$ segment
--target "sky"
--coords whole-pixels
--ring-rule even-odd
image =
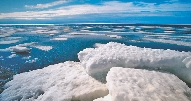
[[[76,23],[128,23],[158,24],[191,24],[191,0],[135,0],[0,0],[0,24],[53,24]]]

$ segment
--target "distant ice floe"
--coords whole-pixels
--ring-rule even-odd
[[[5,37],[7,38],[3,38],[0,40],[0,44],[10,44],[19,42],[19,39],[21,39],[21,37]]]
[[[0,44],[9,44],[16,43],[20,41],[19,39],[21,39],[21,37],[8,37],[6,38],[2,38],[4,39],[0,40]]]
[[[143,38],[143,40],[151,41],[156,42],[165,43],[178,45],[185,46],[189,46],[190,47],[191,46],[191,42],[178,41],[172,40],[159,39],[147,38]]]
[[[68,34],[71,35],[106,35],[104,34],[91,33],[83,32],[85,33],[81,32],[72,32]]]
[[[18,44],[17,46],[23,47],[32,46],[38,43],[36,42],[32,42],[28,43]]]
[[[45,34],[56,34],[60,32],[58,30],[54,30],[42,29],[38,29],[30,32],[32,32],[32,33]]]
[[[59,38],[73,38],[75,36],[69,35],[58,35]]]
[[[164,73],[153,71],[125,68],[118,67],[115,67],[111,68],[107,75],[107,79],[106,77],[107,83],[107,87],[109,90],[109,95],[103,98],[100,98],[93,101],[190,101],[191,99],[191,91],[189,87],[182,81],[177,77],[171,74]]]
[[[155,49],[147,48],[141,48],[134,46],[127,46],[123,44],[111,42],[105,45],[101,45],[101,47],[95,48],[88,48],[78,53],[78,57],[83,66],[86,70],[88,74],[98,79],[105,79],[103,78],[104,74],[106,77],[107,72],[113,67],[136,68],[149,69],[162,70],[170,72],[176,75],[180,78],[187,82],[191,83],[191,68],[186,67],[186,63],[182,62],[183,60],[191,55],[191,52],[180,52],[172,50]]]
[[[22,57],[22,59],[30,59],[31,57],[32,56],[28,56],[26,57]]]
[[[17,31],[12,30],[14,31],[10,30],[7,30],[9,31],[5,30],[1,32],[0,33],[0,38],[8,37],[15,33]]]
[[[17,57],[17,55],[15,54],[13,54],[9,56],[6,58],[10,58]]]
[[[11,47],[5,49],[1,49],[0,51],[9,51],[17,53],[29,53],[31,49],[26,47],[28,46],[32,46],[36,44],[36,42],[30,42],[32,43],[27,43],[19,44],[15,46],[11,46]]]
[[[13,52],[20,53],[29,53],[30,52],[30,48],[24,47],[17,45],[15,46],[9,47],[8,49]]]
[[[112,38],[119,38],[119,39],[123,37],[116,35],[106,35]]]
[[[28,60],[24,63],[33,63],[38,61],[38,58],[35,58],[31,60]]]
[[[35,46],[31,46],[33,47],[44,51],[48,51],[52,49],[54,47],[50,46],[43,46],[37,45]]]
[[[4,60],[4,57],[2,56],[0,56],[0,60]]]
[[[19,42],[19,40],[10,40],[6,41],[0,41],[0,44],[10,44]]]
[[[63,63],[60,63],[55,65],[51,65],[42,69],[36,70],[29,72],[18,74],[13,77],[15,78],[4,85],[5,89],[0,95],[0,100],[3,101],[13,101],[17,100],[24,101],[28,100],[33,101],[49,101],[50,99],[53,101],[92,101],[97,98],[105,96],[109,93],[105,85],[97,81],[87,74],[83,67],[82,67],[80,63],[74,62],[67,62]]]
[[[58,38],[53,38],[50,40],[59,40],[57,41],[61,40],[60,41],[68,40],[68,38],[56,37]]]

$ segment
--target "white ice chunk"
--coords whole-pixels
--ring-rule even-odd
[[[57,37],[64,38],[73,38],[75,36],[69,35],[60,35]]]
[[[182,81],[178,78],[172,74],[158,72],[138,69],[123,68],[119,67],[113,67],[115,68],[111,68],[107,75],[107,87],[109,90],[109,94],[111,95],[111,99],[110,101],[191,101],[191,91],[189,87]],[[109,100],[96,100],[99,101],[107,101]]]
[[[17,46],[9,47],[9,50],[13,52],[19,53],[23,53],[31,51],[30,50],[30,48],[18,46],[17,44]]]
[[[39,30],[32,31],[30,32],[41,34],[56,34],[60,32],[58,30],[54,30],[42,29],[37,29]]]
[[[112,38],[123,38],[121,36],[115,35],[106,35]]]
[[[10,58],[17,57],[17,55],[15,54],[12,54],[6,58]]]
[[[29,43],[25,43],[17,45],[18,46],[23,47],[32,46],[36,44],[38,42],[31,42]]]
[[[5,37],[7,38],[3,38],[1,41],[0,39],[0,44],[10,44],[19,42],[19,39],[21,39],[21,37]]]
[[[38,61],[38,58],[34,58],[34,59],[26,61],[25,63],[33,63]]]
[[[180,79],[182,75],[187,75],[186,81],[190,83],[191,83],[191,78],[190,73],[191,75],[191,70],[186,68],[185,64],[182,61],[187,57],[191,55],[191,52],[180,52],[172,50],[155,49],[147,48],[141,48],[134,46],[127,46],[123,44],[111,42],[110,43],[94,49],[95,48],[88,48],[78,53],[78,57],[83,66],[86,70],[89,75],[93,76],[99,80],[105,79],[104,78],[111,67],[115,67],[136,68],[157,69],[159,69],[166,70],[175,74],[179,74],[180,69],[182,71],[187,70],[186,74],[179,75]]]
[[[21,59],[30,59],[32,57],[30,56],[26,56],[28,57],[24,57]]]
[[[57,37],[59,38],[54,38],[50,40],[58,40],[63,41],[69,39],[67,38]]]
[[[37,45],[39,46],[32,46],[36,48],[44,51],[48,51],[52,49],[52,46],[43,46]]]
[[[104,35],[106,34],[101,34],[93,33],[81,32],[72,32],[68,34],[71,35]]]
[[[29,72],[18,74],[14,76],[12,81],[8,82],[4,87],[6,88],[0,95],[0,100],[3,101],[13,101],[17,100],[24,101],[92,101],[97,98],[102,97],[108,94],[108,91],[105,85],[97,81],[88,75],[80,63],[76,62],[66,62],[64,63],[58,63],[60,64],[51,65],[42,69],[40,69]]]
[[[0,44],[10,44],[19,42],[19,40],[8,40],[4,41],[0,41]]]

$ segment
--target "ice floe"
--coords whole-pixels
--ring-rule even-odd
[[[38,42],[32,42],[28,43],[18,44],[17,46],[23,47],[32,46],[36,44]]]
[[[54,47],[50,46],[43,46],[37,45],[32,47],[45,51],[48,51],[52,49]]]
[[[60,32],[57,30],[53,30],[43,29],[40,29],[36,30],[30,32],[41,34],[56,34]]]
[[[15,54],[12,54],[6,58],[10,58],[17,57],[17,55]]]
[[[115,35],[106,35],[112,38],[123,38],[121,36]]]
[[[73,38],[75,36],[69,35],[58,35],[58,37],[63,38]]]
[[[165,43],[178,45],[185,46],[191,46],[191,42],[178,41],[172,40],[161,39],[163,38],[159,39],[149,38],[143,38],[143,40],[146,40],[156,42]]]
[[[34,59],[26,61],[25,63],[33,63],[38,61],[38,58],[34,58]]]
[[[31,57],[32,56],[28,56],[26,57],[22,57],[22,59],[30,59]]]
[[[101,34],[93,33],[81,32],[72,32],[68,34],[71,35],[104,35],[106,34]]]
[[[15,46],[9,47],[9,50],[13,52],[20,53],[29,53],[30,52],[30,48],[24,47],[17,45]]]
[[[114,68],[111,68],[107,75],[107,87],[109,90],[109,95],[103,98],[100,98],[93,101],[190,101],[191,99],[191,90],[187,86],[185,83],[175,76],[171,74],[164,73],[153,71],[144,70],[127,68],[116,67],[112,67]]]
[[[19,42],[19,40],[3,40],[5,41],[0,41],[0,44],[11,44]]]
[[[60,41],[68,40],[68,38],[56,37],[58,38],[53,38],[50,40],[62,40]]]
[[[101,46],[97,48],[87,48],[82,51],[78,53],[78,57],[83,66],[86,70],[88,74],[94,77],[99,80],[103,80],[110,68],[115,67],[135,68],[152,69],[163,70],[174,73],[176,75],[181,78],[184,78],[185,81],[191,83],[191,78],[190,73],[191,75],[191,69],[187,68],[186,69],[186,65],[183,61],[182,63],[183,60],[191,55],[191,52],[180,52],[172,50],[155,49],[147,48],[141,48],[134,46],[127,46],[123,44],[111,42],[109,43]]]
[[[93,78],[89,76],[81,65],[80,63],[74,62],[67,62],[63,63],[60,63],[55,65],[51,65],[42,69],[36,70],[15,75],[13,78],[13,80],[5,84],[5,89],[0,95],[0,100],[3,101],[13,101],[17,100],[24,101],[76,101],[92,101],[97,98],[102,97],[108,94],[109,93],[105,85],[97,81]]]

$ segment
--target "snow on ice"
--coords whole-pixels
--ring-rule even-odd
[[[108,94],[108,91],[105,85],[97,81],[93,78],[89,76],[81,65],[80,63],[74,62],[66,62],[64,63],[60,63],[55,65],[51,65],[42,69],[36,70],[29,72],[18,74],[14,76],[12,81],[8,82],[5,86],[6,89],[4,90],[0,96],[0,100],[3,101],[16,101],[14,100],[23,101],[72,101],[70,100],[79,101],[77,100],[84,101],[92,101],[97,98],[102,97]]]
[[[153,71],[144,70],[127,68],[116,67],[112,67],[114,68],[111,68],[107,75],[107,87],[109,90],[109,95],[103,98],[100,98],[93,101],[190,101],[191,99],[191,91],[184,82],[177,78],[175,75]]]
[[[182,81],[185,81],[191,84],[191,52],[180,52],[172,50],[155,49],[145,48],[141,48],[134,46],[127,46],[123,44],[111,42],[107,44],[95,44],[95,48],[88,48],[78,53],[78,57],[81,62],[75,62],[69,61],[62,63],[51,65],[42,69],[35,70],[15,75],[12,80],[5,84],[5,89],[0,95],[0,101],[13,101],[17,100],[22,101],[129,101],[174,101],[191,101],[191,89]],[[103,84],[104,81],[107,84]],[[22,47],[20,46],[14,46],[17,47]]]
[[[191,70],[190,68],[186,68],[186,63],[182,62],[183,60],[191,55],[191,52],[180,52],[172,50],[155,49],[147,48],[141,48],[134,46],[127,46],[123,44],[111,42],[109,44],[103,45],[97,48],[88,48],[78,53],[78,57],[83,66],[86,70],[88,74],[100,80],[100,79],[104,79],[103,76],[107,74],[111,67],[118,67],[133,68],[154,69],[161,70],[165,70],[173,73],[181,78],[184,78],[186,82],[187,82],[191,83]],[[185,62],[188,64],[189,66],[189,62]]]

